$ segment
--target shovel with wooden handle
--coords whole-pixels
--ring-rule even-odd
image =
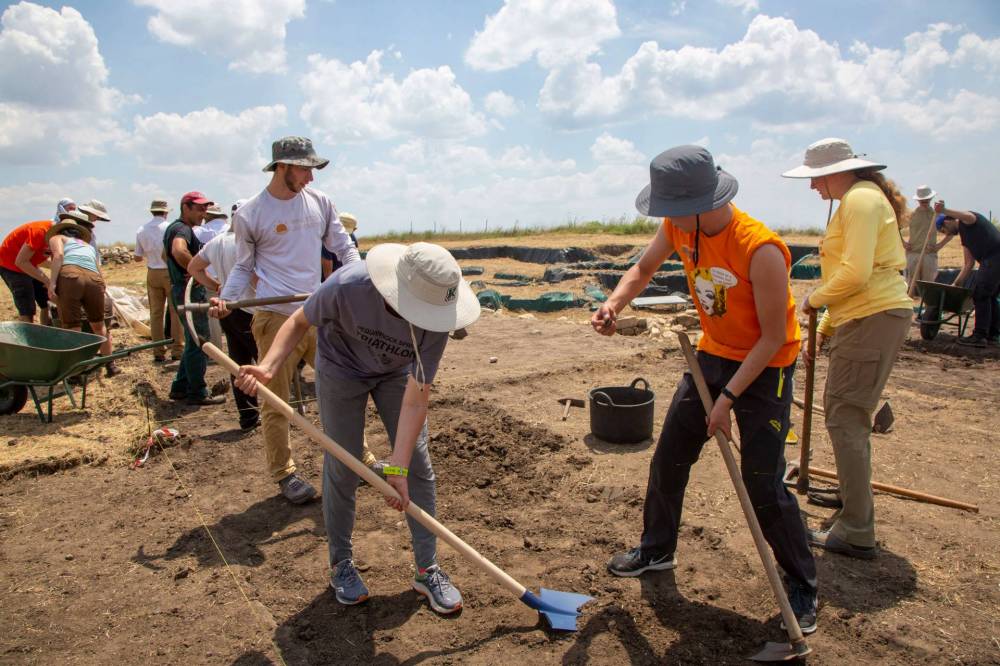
[[[231,310],[259,306],[292,303],[305,301],[312,295],[308,293],[298,294],[281,296],[247,299],[226,302],[227,308]],[[186,302],[177,308],[179,312],[207,312],[212,305],[209,303],[190,303]]]
[[[414,503],[410,501],[405,509],[406,513],[448,544],[473,565],[490,576],[497,583],[529,607],[537,611],[555,631],[576,631],[580,607],[594,598],[586,595],[541,588],[539,594],[535,594],[469,545]],[[309,437],[379,492],[389,497],[401,499],[396,490],[382,478],[349,453],[310,421],[299,414],[289,405],[265,386],[258,384],[257,393],[259,398],[277,410],[303,430]],[[198,336],[193,322],[192,309],[185,310],[185,322],[193,338],[200,343],[202,351],[233,375],[238,375],[239,365],[211,342],[206,342]]]
[[[802,435],[800,439],[800,469],[804,471],[799,476],[795,487],[799,495],[805,495],[809,489],[809,468],[813,406],[817,339],[817,312],[811,309],[808,320],[808,328],[807,351],[810,361],[806,367],[805,394],[805,402],[802,426]]]
[[[762,650],[750,658],[755,661],[765,662],[788,661],[801,658],[811,653],[811,649],[806,642],[790,604],[775,564],[771,556],[729,442],[724,434],[717,430],[715,436],[729,475],[734,486],[760,558],[764,566],[769,583],[776,598],[790,643],[767,642]],[[677,336],[706,413],[712,413],[713,401],[687,334],[678,332]]]

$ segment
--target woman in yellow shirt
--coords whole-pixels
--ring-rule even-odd
[[[818,141],[807,148],[803,165],[782,174],[788,178],[811,178],[811,187],[825,200],[841,202],[830,218],[820,247],[821,285],[804,300],[801,311],[808,313],[826,307],[818,328],[820,348],[826,338],[831,338],[830,355],[824,398],[825,419],[836,461],[842,506],[829,530],[809,532],[810,543],[833,552],[863,559],[874,559],[877,555],[874,526],[874,508],[871,487],[871,445],[872,416],[899,351],[908,334],[912,316],[912,303],[901,271],[905,268],[905,252],[897,226],[905,211],[905,200],[880,172],[885,166],[858,157],[845,140],[831,138]]]

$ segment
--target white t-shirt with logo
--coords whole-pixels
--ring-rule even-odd
[[[274,197],[265,189],[246,202],[233,216],[237,254],[236,261],[221,294],[223,300],[236,300],[243,293],[254,273],[258,278],[255,296],[262,298],[314,292],[321,283],[321,247],[325,247],[345,264],[360,260],[360,256],[342,225],[332,201],[321,191],[305,188],[289,200],[281,200]],[[299,307],[296,303],[264,306],[260,308],[290,315]]]

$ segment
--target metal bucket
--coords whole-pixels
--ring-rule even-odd
[[[644,378],[635,378],[629,386],[621,387],[600,387],[589,391],[591,433],[602,440],[611,443],[628,444],[637,443],[651,438],[653,429],[653,419],[655,395]],[[636,388],[640,381],[644,388]]]

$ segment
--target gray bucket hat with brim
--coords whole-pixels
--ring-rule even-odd
[[[640,213],[654,217],[678,217],[704,213],[721,207],[733,199],[738,191],[738,181],[730,174],[716,166],[710,152],[701,146],[687,145],[672,148],[659,154],[650,162],[650,183],[636,197],[636,207]]]
[[[328,159],[318,157],[309,138],[296,136],[287,136],[272,142],[272,161],[262,170],[266,172],[275,170],[277,164],[281,163],[318,169],[322,169],[329,163]]]
[[[785,172],[781,176],[788,178],[811,178],[864,169],[880,170],[885,169],[886,165],[867,160],[863,154],[856,154],[848,142],[838,138],[827,138],[818,141],[807,147],[802,165]]]

